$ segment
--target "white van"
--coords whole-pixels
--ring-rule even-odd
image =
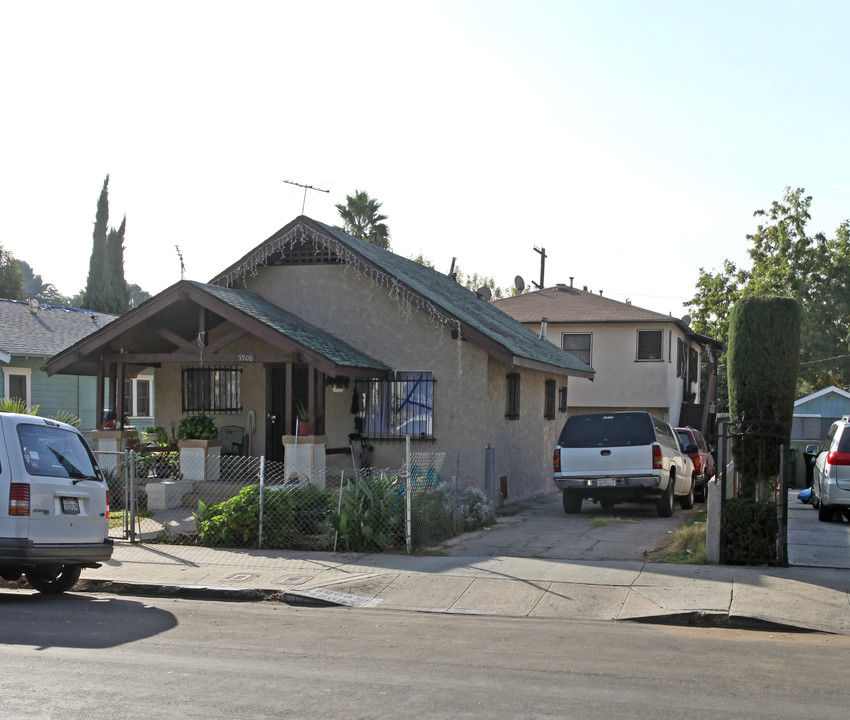
[[[43,593],[60,593],[71,588],[78,581],[82,567],[97,567],[112,556],[112,542],[108,537],[108,494],[106,482],[93,454],[80,432],[70,425],[38,416],[0,412],[0,576],[7,580],[18,580],[23,574],[31,586]]]

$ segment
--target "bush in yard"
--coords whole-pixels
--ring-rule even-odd
[[[281,549],[292,548],[301,536],[328,533],[327,523],[331,502],[329,494],[313,485],[291,488],[265,488],[263,496],[263,547]],[[196,517],[199,538],[202,544],[212,546],[241,547],[257,547],[259,542],[260,520],[260,485],[252,485],[244,488],[234,497],[215,505],[206,505],[201,502]]]
[[[730,313],[727,359],[729,401],[731,415],[740,422],[760,424],[764,429],[774,432],[774,436],[735,438],[733,442],[733,459],[742,476],[744,496],[766,498],[769,481],[778,477],[780,462],[779,445],[789,446],[799,360],[800,336],[800,305],[792,298],[761,296],[748,296],[737,302]],[[784,436],[775,436],[781,423]]]
[[[332,514],[331,521],[344,550],[356,552],[382,552],[404,546],[404,496],[399,490],[397,479],[382,475],[372,478],[358,477],[356,481],[342,488],[341,505],[339,511]]]
[[[725,564],[776,564],[777,556],[778,521],[776,505],[772,503],[759,503],[749,498],[734,498],[726,501],[721,521],[721,538]]]

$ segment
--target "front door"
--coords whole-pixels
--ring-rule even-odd
[[[284,460],[284,448],[281,437],[286,433],[285,423],[286,419],[286,364],[277,364],[270,366],[267,386],[270,394],[267,404],[266,447],[266,456],[269,460],[281,462]]]

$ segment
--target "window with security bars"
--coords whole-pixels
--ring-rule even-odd
[[[182,367],[182,412],[187,413],[211,412],[220,413],[236,413],[242,411],[240,390],[242,369],[234,366],[210,366],[208,367]]]
[[[544,395],[544,418],[548,420],[553,420],[555,416],[556,386],[556,381],[548,378],[545,382]]]
[[[508,373],[506,377],[506,408],[505,417],[510,420],[517,420],[520,416],[520,375],[516,373]]]
[[[365,379],[355,381],[355,412],[360,432],[371,439],[402,439],[408,435],[422,439],[434,439],[434,373],[424,371],[396,372],[392,380]]]
[[[568,402],[568,390],[567,386],[563,386],[558,389],[558,411],[562,413],[567,412]]]

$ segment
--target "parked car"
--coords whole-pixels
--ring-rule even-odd
[[[107,484],[91,450],[80,432],[70,425],[38,416],[0,412],[0,576],[7,580],[18,580],[23,574],[31,586],[42,593],[60,593],[71,588],[78,581],[82,567],[99,567],[99,563],[111,559],[113,545],[108,536],[108,497]]]
[[[818,510],[818,520],[826,522],[832,520],[836,510],[841,510],[850,520],[850,418],[846,416],[840,420],[833,422],[815,462],[812,485],[812,506]]]
[[[580,512],[583,499],[589,498],[607,508],[621,502],[655,502],[659,517],[668,517],[673,514],[674,499],[678,498],[682,509],[692,509],[694,500],[693,466],[687,454],[695,450],[695,446],[681,447],[679,438],[670,425],[646,412],[625,412],[577,414],[569,417],[562,430],[554,454],[554,483],[562,490],[564,510],[568,513]]]
[[[688,454],[694,466],[695,493],[703,502],[706,498],[708,480],[714,475],[714,459],[704,437],[700,431],[690,427],[677,427],[676,429],[683,446],[696,445],[698,451]]]

